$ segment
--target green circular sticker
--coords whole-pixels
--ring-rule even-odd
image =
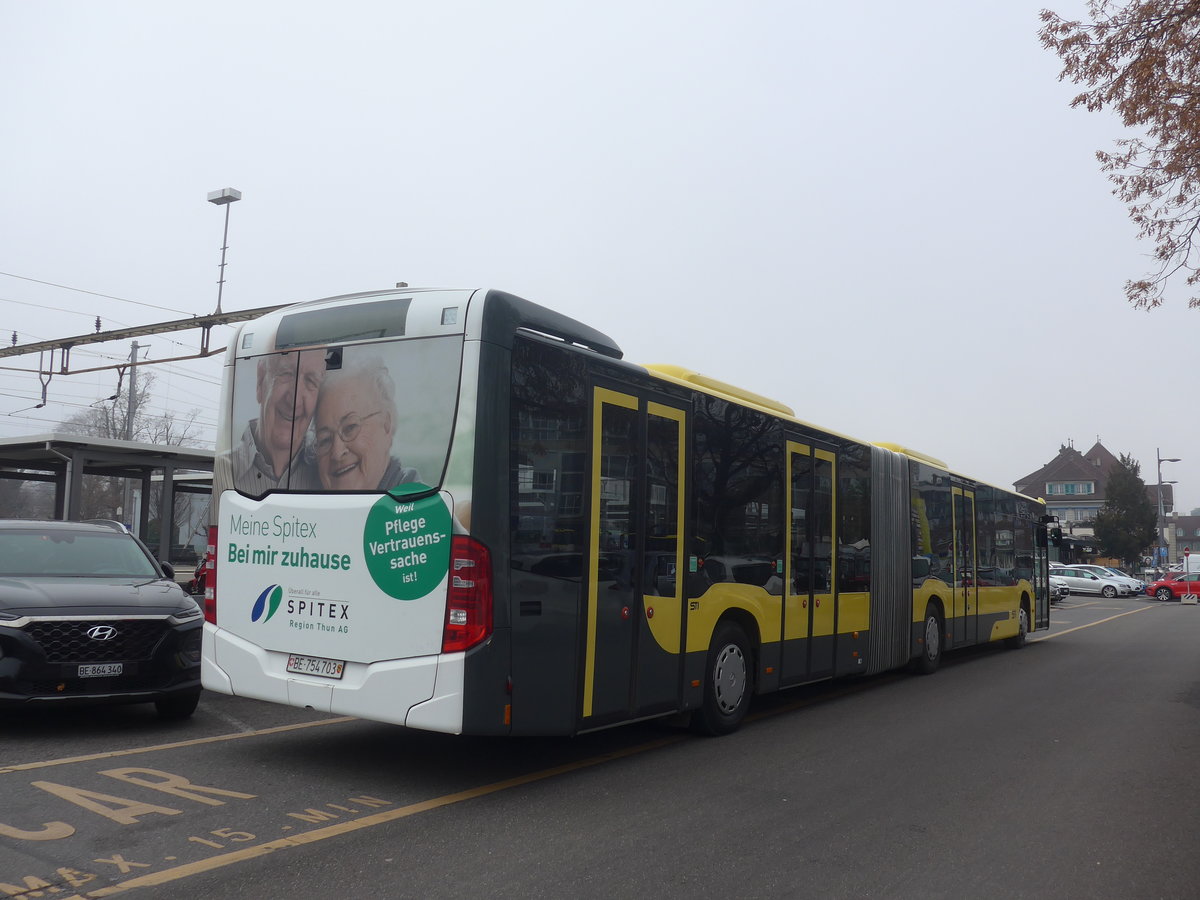
[[[364,551],[367,568],[378,587],[392,597],[403,600],[414,600],[429,594],[447,577],[451,538],[451,513],[439,495],[434,495],[410,501],[387,496],[375,502],[367,517],[364,533]]]

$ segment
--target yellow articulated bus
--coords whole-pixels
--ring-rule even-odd
[[[1019,648],[1030,631],[1048,626],[1047,522],[1042,502],[964,477],[935,459],[896,446],[859,441],[803,422],[778,402],[678,367],[631,365],[608,336],[546,308],[496,290],[398,290],[333,297],[288,307],[241,326],[227,353],[213,498],[202,679],[207,689],[444,732],[482,734],[575,734],[651,717],[687,714],[698,731],[719,735],[737,728],[755,695],[829,678],[870,674],[905,666],[932,673],[947,650],[1001,640]]]

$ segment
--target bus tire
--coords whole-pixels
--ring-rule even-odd
[[[1006,646],[1012,649],[1019,649],[1025,646],[1029,629],[1029,614],[1027,605],[1023,602],[1019,610],[1019,627],[1018,634],[1006,639]]]
[[[747,713],[752,697],[754,666],[750,643],[741,627],[729,620],[718,625],[711,641],[706,662],[703,705],[692,717],[692,729],[704,735],[715,736],[731,733],[737,729]]]
[[[917,658],[914,670],[920,674],[927,675],[934,673],[939,666],[942,657],[943,635],[943,627],[941,615],[936,605],[931,602],[927,605],[924,618],[923,640],[920,654]]]

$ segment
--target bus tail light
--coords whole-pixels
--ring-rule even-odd
[[[446,619],[444,629],[442,651],[446,653],[464,651],[478,644],[491,635],[493,627],[492,571],[489,552],[483,544],[468,536],[456,535],[452,538]]]
[[[210,526],[206,551],[204,573],[204,613],[206,621],[215,625],[217,621],[216,614],[216,571],[215,558],[217,542],[217,526]]]

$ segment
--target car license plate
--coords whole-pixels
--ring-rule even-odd
[[[289,654],[286,670],[290,673],[303,674],[335,679],[341,679],[343,676],[345,661],[294,654]]]
[[[123,663],[109,663],[107,664],[100,664],[78,665],[78,677],[82,678],[95,677],[109,677],[123,675]]]

